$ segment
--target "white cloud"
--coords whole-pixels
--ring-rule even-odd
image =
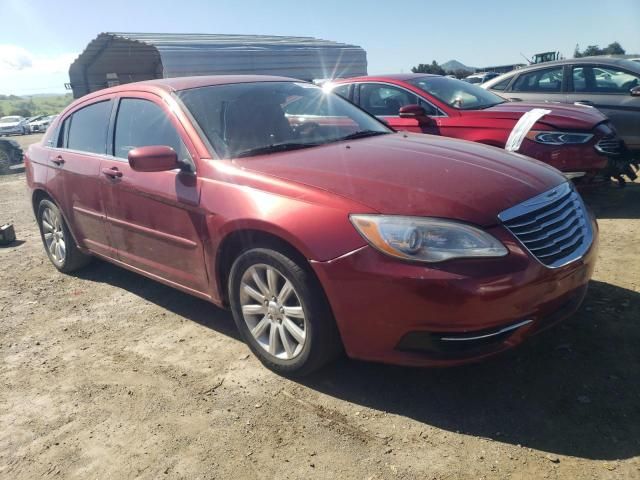
[[[49,56],[34,54],[19,46],[7,44],[0,44],[0,93],[17,93],[21,92],[28,93],[35,93],[39,90],[49,90],[54,87],[58,91],[62,89],[64,82],[68,80],[68,68],[78,55],[70,53],[58,54]]]
[[[0,44],[0,73],[9,72],[32,67],[33,63],[31,54],[26,50],[20,47],[12,45],[4,45]]]

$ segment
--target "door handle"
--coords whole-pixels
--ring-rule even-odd
[[[592,101],[586,100],[578,100],[573,103],[575,104],[580,104],[590,106],[594,106],[594,104]]]
[[[64,165],[65,161],[61,155],[59,155],[50,161],[56,165],[59,166]]]
[[[117,167],[114,167],[110,168],[104,168],[101,170],[102,174],[109,177],[113,179],[123,177],[123,172],[119,171]]]

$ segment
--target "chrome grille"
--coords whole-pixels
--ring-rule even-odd
[[[596,142],[595,149],[599,152],[608,155],[620,155],[622,152],[622,143],[621,139],[613,135],[609,135]]]
[[[557,268],[567,264],[581,257],[589,248],[593,240],[593,234],[590,220],[582,199],[568,182],[504,211],[498,216],[505,226],[523,245],[530,253],[546,266],[553,268]]]

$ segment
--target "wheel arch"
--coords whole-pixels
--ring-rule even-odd
[[[61,205],[51,193],[43,188],[37,187],[32,192],[32,207],[37,224],[39,229],[40,227],[38,220],[38,207],[41,201],[45,199],[50,201],[55,204],[58,208],[60,212],[75,243],[79,246],[76,235],[72,227],[72,225],[69,221],[66,214],[61,207]]]
[[[228,281],[231,268],[235,260],[244,252],[252,248],[263,247],[270,248],[288,256],[302,268],[309,272],[321,288],[320,282],[305,255],[288,240],[272,232],[252,227],[231,231],[220,241],[215,258],[215,276],[219,297],[225,306],[229,306],[228,289]],[[323,295],[327,295],[322,288]]]

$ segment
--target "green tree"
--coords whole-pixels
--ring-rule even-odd
[[[431,64],[420,64],[411,68],[412,73],[423,73],[441,75],[445,75],[446,72],[444,70],[434,59]]]
[[[625,50],[620,44],[620,43],[616,41],[601,49],[598,45],[590,45],[586,47],[584,51],[580,51],[579,45],[576,45],[574,52],[574,58],[578,58],[591,56],[608,55],[621,55],[625,54]]]
[[[607,46],[604,50],[605,55],[606,54],[615,55],[624,55],[626,52],[622,47],[619,42],[615,41]]]
[[[36,109],[36,107],[32,100],[27,101],[22,101],[15,104],[10,113],[10,115],[15,115],[19,116],[28,117],[33,116]]]

